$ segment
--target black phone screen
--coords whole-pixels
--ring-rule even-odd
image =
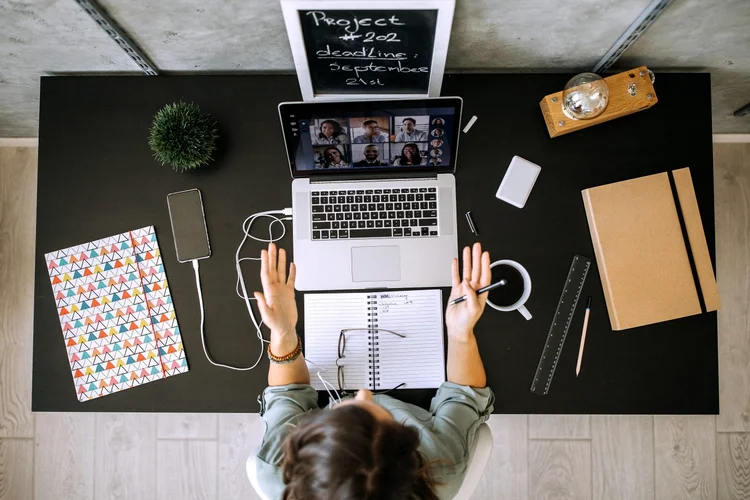
[[[210,249],[201,195],[199,190],[194,189],[170,194],[167,199],[172,229],[178,261],[185,262],[210,257]]]

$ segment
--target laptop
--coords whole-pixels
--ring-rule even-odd
[[[455,172],[462,104],[459,96],[422,99],[331,102],[283,102],[278,106],[292,178],[293,236],[294,261],[297,267],[296,288],[301,291],[382,288],[437,287],[451,286],[451,259],[457,256],[457,232]]]

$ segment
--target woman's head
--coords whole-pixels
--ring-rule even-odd
[[[417,165],[421,163],[421,155],[418,146],[414,143],[408,143],[403,146],[401,154],[401,160],[400,162],[403,166],[404,164],[411,165]]]
[[[373,402],[370,391],[360,391],[355,399],[345,401],[330,411],[322,412],[303,423],[286,441],[282,466],[285,489],[284,500],[393,499],[436,499],[432,481],[427,477],[425,461],[418,450],[419,436],[417,431],[394,421],[390,413]]]
[[[342,155],[340,151],[337,147],[332,147],[325,148],[324,155],[327,165],[334,164],[339,164],[342,160]]]
[[[342,129],[339,123],[334,120],[328,119],[323,121],[320,125],[320,136],[328,138],[336,137],[342,133]]]

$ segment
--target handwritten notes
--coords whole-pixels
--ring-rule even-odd
[[[377,326],[403,334],[405,338],[382,332],[377,333],[376,340],[378,345],[377,388],[383,390],[391,389],[403,383],[405,388],[427,388],[438,387],[445,379],[445,366],[443,334],[442,296],[440,290],[410,290],[412,291],[382,292],[376,294],[377,314]]]
[[[437,388],[445,379],[445,366],[443,333],[442,296],[440,290],[413,290],[405,291],[361,293],[304,294],[304,342],[305,354],[312,377],[312,386],[319,390],[326,388],[321,378],[336,389],[353,390],[368,388],[375,390],[391,389],[402,384],[401,388]],[[346,337],[340,342],[342,329]]]
[[[414,302],[413,298],[409,296],[409,292],[400,292],[398,293],[383,293],[379,294],[378,307],[379,312],[384,313],[384,314],[390,312],[391,306],[396,307],[403,305],[413,304]]]
[[[428,94],[438,10],[298,10],[314,94],[360,93],[383,94]]]

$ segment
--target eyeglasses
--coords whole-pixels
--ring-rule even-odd
[[[387,329],[374,327],[375,328],[352,328],[342,329],[338,341],[338,356],[336,360],[336,365],[338,369],[337,374],[337,378],[339,390],[340,393],[345,393],[343,387],[345,386],[344,367],[338,362],[345,358],[346,338],[346,334],[352,332],[370,332],[374,330],[391,334],[401,338],[406,338],[406,336]],[[382,391],[377,391],[378,394],[385,394],[402,386],[406,383],[401,383],[393,388]]]

